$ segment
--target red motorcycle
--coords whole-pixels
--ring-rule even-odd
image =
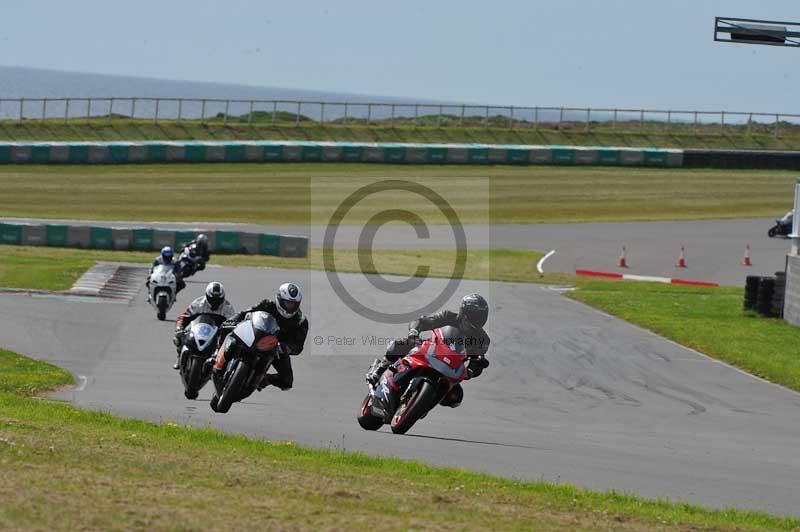
[[[394,434],[404,434],[420,419],[424,417],[431,409],[445,399],[454,387],[469,377],[466,364],[469,359],[460,332],[454,327],[447,326],[433,331],[433,336],[411,350],[399,363],[386,370],[376,386],[368,383],[369,392],[362,404],[357,417],[360,426],[367,430],[376,430],[388,422]],[[394,389],[397,385],[392,378],[394,373],[411,370],[411,375],[406,386],[400,389]]]

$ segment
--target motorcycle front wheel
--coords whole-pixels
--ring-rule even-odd
[[[366,430],[374,431],[380,428],[384,424],[383,420],[373,415],[371,411],[372,401],[372,395],[368,393],[362,404],[357,417],[358,422],[361,427]]]
[[[414,394],[403,403],[400,406],[392,419],[390,426],[393,433],[398,434],[404,434],[421,418],[428,412],[433,405],[436,398],[437,391],[429,381],[424,380]]]
[[[191,400],[196,399],[199,394],[199,390],[201,385],[204,361],[200,358],[195,356],[189,356],[187,375],[186,380],[185,397]]]
[[[220,413],[227,413],[231,406],[240,396],[250,376],[251,370],[249,366],[244,362],[240,361],[233,374],[225,385],[219,397],[216,411]]]

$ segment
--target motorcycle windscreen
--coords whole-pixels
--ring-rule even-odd
[[[154,269],[151,275],[151,283],[155,282],[160,285],[174,285],[176,281],[175,278],[172,266],[162,265],[157,265]]]
[[[249,320],[245,320],[237,325],[232,332],[244,345],[251,348],[255,339],[255,334],[253,328],[252,322]]]
[[[201,352],[205,350],[216,334],[217,328],[213,317],[209,316],[201,316],[192,321],[191,327],[191,331],[198,349]]]

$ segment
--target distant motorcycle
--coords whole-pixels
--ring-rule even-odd
[[[356,419],[361,427],[367,430],[376,430],[388,422],[393,433],[404,434],[419,420],[444,399],[454,386],[466,379],[468,374],[466,363],[469,359],[463,345],[447,344],[444,339],[460,337],[460,334],[456,328],[448,326],[433,330],[432,337],[410,351],[408,355],[401,359],[401,363],[410,367],[415,372],[404,389],[391,391],[389,380],[394,368],[387,369],[375,387],[368,382],[369,392],[362,403]]]
[[[276,349],[278,345],[277,335],[279,328],[275,318],[266,312],[252,312],[230,332],[220,348],[215,359],[215,367],[223,372],[218,371],[213,375],[216,392],[210,406],[215,412],[222,413],[228,412],[232,404],[249,396],[256,388],[264,375],[277,358]]]
[[[789,211],[783,218],[776,220],[776,225],[768,230],[768,236],[771,238],[778,236],[787,236],[791,234],[793,223],[793,211]]]
[[[184,336],[180,352],[179,365],[180,376],[185,389],[184,393],[187,399],[196,399],[203,386],[209,381],[211,374],[211,364],[214,355],[219,347],[220,327],[223,317],[217,314],[199,314],[191,323],[188,331]]]
[[[200,271],[205,270],[205,261],[197,248],[196,244],[192,244],[184,247],[179,257],[178,261],[182,274],[184,278],[189,277]]]
[[[166,314],[173,305],[176,299],[177,289],[177,280],[173,265],[158,265],[154,267],[149,279],[149,294],[148,301],[157,311],[157,318],[162,321],[166,319]]]

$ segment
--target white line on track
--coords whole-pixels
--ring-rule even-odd
[[[86,376],[80,375],[78,377],[79,381],[79,385],[75,388],[75,391],[79,392],[84,390],[86,387],[88,380]]]
[[[551,250],[538,261],[537,265],[537,269],[540,274],[543,274],[543,266],[544,262],[554,254],[555,254],[556,250]]]

